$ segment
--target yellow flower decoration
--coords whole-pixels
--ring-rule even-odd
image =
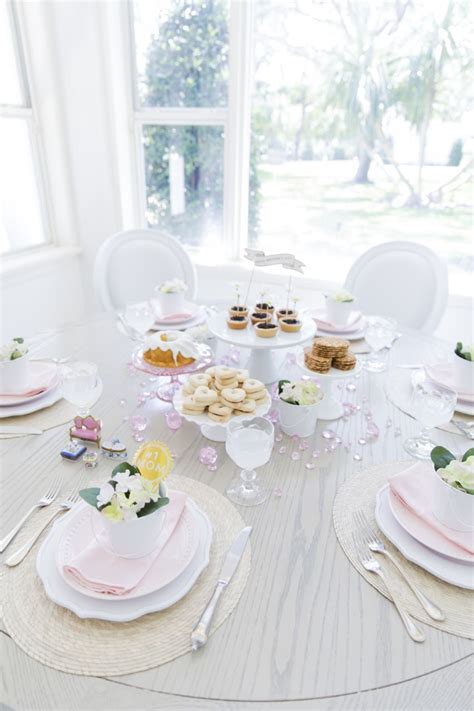
[[[143,444],[137,451],[134,457],[133,464],[138,468],[143,479],[151,481],[155,484],[159,484],[159,482],[164,480],[172,471],[174,464],[170,449],[164,443],[157,441],[153,441]]]

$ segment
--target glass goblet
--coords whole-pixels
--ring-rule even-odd
[[[371,350],[370,354],[364,363],[364,369],[373,372],[381,372],[387,369],[387,359],[388,351],[396,335],[397,324],[395,320],[387,317],[372,316],[368,316],[366,320],[367,324],[364,337]]]
[[[457,399],[457,392],[440,384],[428,381],[424,381],[414,386],[411,403],[411,412],[422,426],[422,430],[418,436],[406,440],[404,444],[405,450],[411,455],[420,459],[429,459],[432,450],[437,444],[430,439],[430,429],[449,422],[453,415]]]
[[[126,307],[121,317],[130,330],[127,332],[131,334],[136,333],[136,340],[144,341],[146,333],[153,325],[155,321],[155,316],[151,305],[147,301],[139,304],[130,305]]]
[[[79,361],[70,363],[61,367],[60,374],[60,379],[62,395],[65,400],[78,407],[78,414],[84,417],[89,414],[90,408],[99,396],[102,386],[98,374],[98,367],[95,363]]]
[[[261,504],[269,497],[270,493],[269,489],[261,485],[257,478],[255,468],[262,466],[269,461],[274,443],[274,428],[271,422],[262,417],[256,417],[249,420],[239,421],[234,419],[227,426],[226,452],[237,466],[241,467],[240,479],[233,481],[226,492],[229,499],[238,505],[251,506]]]

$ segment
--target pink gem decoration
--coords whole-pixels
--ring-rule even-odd
[[[335,433],[333,430],[329,429],[326,429],[321,432],[323,438],[329,440],[334,438],[335,437]]]
[[[279,498],[281,497],[283,493],[281,489],[279,488],[274,489],[274,493],[273,491],[275,497]]]
[[[141,415],[133,415],[130,419],[130,423],[132,430],[136,432],[140,432],[144,431],[147,427],[149,422],[148,418]]]
[[[299,450],[304,451],[308,449],[309,445],[307,441],[305,440],[304,440],[299,443]]]
[[[179,429],[183,425],[183,421],[181,417],[177,411],[174,409],[166,413],[165,418],[167,425],[170,429],[174,431]]]
[[[273,424],[274,424],[278,423],[279,419],[279,414],[277,410],[273,409],[272,408],[265,416],[265,418]]]
[[[291,458],[293,461],[297,461],[300,460],[301,456],[301,454],[297,451],[293,452],[292,451]]]
[[[215,464],[211,464],[206,468],[211,472],[215,472],[217,469],[217,465]]]
[[[278,453],[282,455],[283,454],[286,452],[286,446],[282,446],[278,449]]]
[[[380,433],[379,429],[375,422],[374,423],[371,419],[367,424],[366,431],[366,436],[370,439],[374,439],[378,438]]]
[[[145,438],[141,433],[137,432],[133,435],[133,439],[137,442],[143,442]]]
[[[199,461],[203,464],[207,466],[212,466],[216,464],[218,455],[216,448],[210,447],[205,447],[200,450],[199,455]]]
[[[315,464],[312,462],[308,462],[305,464],[305,468],[309,470],[311,470],[315,468]]]
[[[295,443],[296,442],[300,439],[298,435],[297,434],[293,434],[295,435],[292,435],[292,439]]]
[[[283,437],[284,436],[280,433],[278,433],[275,437],[275,441],[278,442],[282,441]]]
[[[353,455],[353,459],[356,461],[361,461],[362,459],[362,458],[361,454],[356,453]]]

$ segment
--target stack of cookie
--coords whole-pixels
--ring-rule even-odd
[[[304,348],[304,354],[305,364],[310,370],[321,373],[327,373],[333,367],[339,370],[346,371],[354,369],[356,362],[356,357],[349,349],[349,342],[343,339],[334,337],[322,337],[315,338],[311,348]]]
[[[226,366],[214,366],[201,373],[189,376],[183,388],[182,413],[190,415],[200,415],[206,413],[210,419],[221,424],[228,422],[232,416],[251,414],[268,399],[268,393],[263,383],[255,379],[250,379],[248,370],[231,368]]]

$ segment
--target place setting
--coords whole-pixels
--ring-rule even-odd
[[[318,333],[331,335],[337,337],[341,337],[351,341],[359,340],[364,338],[366,323],[366,318],[357,307],[357,301],[353,294],[342,288],[324,295],[325,307],[311,311],[311,315],[317,325]]]

